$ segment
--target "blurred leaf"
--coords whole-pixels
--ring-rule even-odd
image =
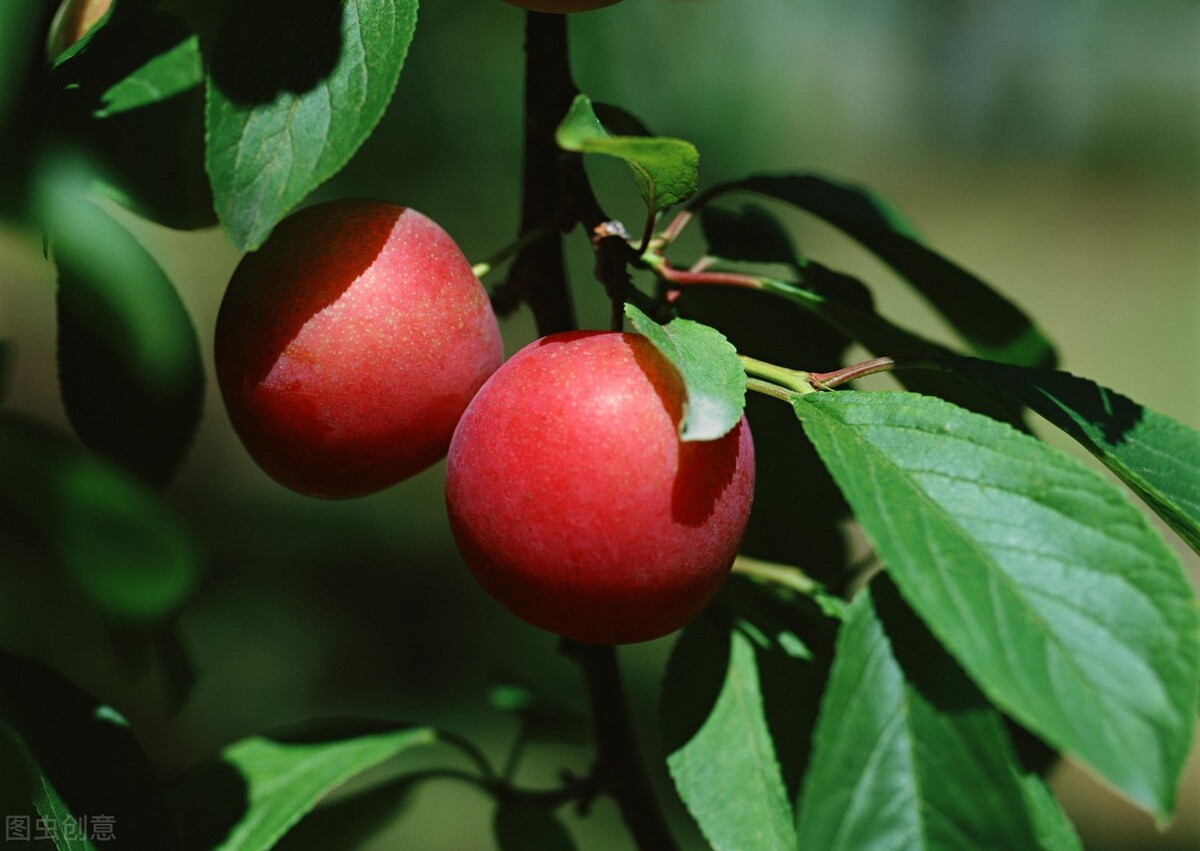
[[[294,735],[250,737],[225,748],[217,761],[194,768],[173,784],[171,794],[176,803],[181,825],[187,830],[186,848],[218,848],[224,851],[264,851],[271,848],[327,794],[355,776],[411,748],[437,741],[432,728],[371,724],[365,722]]]
[[[836,656],[814,739],[814,749],[798,809],[799,847],[851,851],[871,847],[960,851],[964,849],[1011,849],[1021,851],[1037,847],[1013,752],[1000,716],[899,600],[887,580],[879,577],[856,599],[838,637]]]
[[[341,169],[373,130],[391,98],[415,28],[417,0],[260,0],[229,5],[207,57],[207,168],[212,181],[218,214],[229,237],[241,249],[259,248],[277,222],[314,189]]]
[[[0,339],[0,404],[4,401],[9,391],[12,369],[14,358],[12,345],[8,340]]]
[[[58,305],[58,359],[60,390],[72,427],[90,449],[130,470],[154,486],[164,486],[173,476],[192,441],[200,417],[204,386],[204,371],[196,332],[179,295],[154,260],[125,229],[99,208],[79,197],[77,185],[54,174],[49,179],[58,181],[41,194],[40,212],[59,270]]]
[[[738,211],[715,206],[706,206],[700,212],[701,223],[708,248],[707,253],[726,260],[759,263],[779,263],[798,268],[801,262],[792,239],[777,218],[763,207],[746,203]]]
[[[37,2],[7,0],[0,4],[0,137],[4,136],[5,124],[9,112],[26,82],[26,76],[38,42],[37,35],[42,13],[41,3]]]
[[[1087,763],[1135,802],[1163,818],[1169,817],[1195,723],[1200,665],[1200,623],[1193,593],[1176,559],[1137,510],[1101,477],[1033,438],[935,399],[907,393],[812,393],[794,401],[796,413],[908,601],[991,700],[1036,734]]]
[[[713,618],[702,617],[685,628],[673,650],[663,683],[662,718],[669,751],[667,765],[679,794],[710,844],[718,851],[797,847],[792,814],[765,713],[753,643],[740,631],[727,629]]]
[[[1091,381],[1058,371],[1028,369],[973,359],[941,356],[934,364],[1030,407],[1087,448],[1171,526],[1193,550],[1200,552],[1200,433]]]
[[[754,192],[787,202],[821,217],[867,247],[906,279],[944,316],[978,355],[994,360],[1030,366],[1053,367],[1056,357],[1052,345],[1032,320],[1016,306],[977,277],[923,245],[912,230],[890,207],[868,190],[813,175],[756,175],[745,179],[723,183],[708,190],[691,205],[697,209],[714,196],[731,191]]]
[[[0,722],[0,766],[4,766],[7,781],[15,788],[0,790],[0,802],[5,818],[5,838],[10,842],[16,841],[33,843],[42,836],[39,826],[50,839],[36,842],[35,847],[53,847],[61,851],[93,851],[96,847],[89,839],[85,821],[81,822],[72,814],[19,735]]]
[[[741,418],[745,402],[745,372],[735,350],[719,331],[691,320],[676,319],[664,326],[653,321],[632,304],[625,304],[625,313],[634,329],[648,339],[677,369],[685,385],[686,398],[679,431],[682,441],[702,441],[719,439],[735,427]]]
[[[141,621],[160,619],[178,608],[190,594],[198,575],[198,550],[177,516],[144,485],[84,452],[57,434],[15,414],[0,414],[0,526],[6,534],[32,533],[47,546],[87,598],[111,619]]]
[[[24,816],[30,806],[47,821],[54,819],[62,834],[55,843],[61,851],[94,848],[85,838],[65,839],[68,816],[78,820],[74,828],[83,831],[82,818],[94,819],[99,815],[111,817],[113,842],[98,840],[95,847],[134,848],[173,848],[178,845],[173,827],[164,817],[165,807],[158,781],[125,721],[115,710],[96,701],[50,670],[34,662],[0,651],[0,740],[6,727],[13,737],[5,750],[21,758],[20,768],[5,763],[6,798],[18,793],[7,786],[23,786],[24,804],[18,811],[6,810],[5,815]],[[87,826],[87,833],[95,836],[95,821]]]
[[[624,160],[632,170],[641,194],[651,212],[658,212],[690,198],[696,191],[699,154],[692,144],[683,140],[663,137],[611,136],[600,123],[587,96],[582,94],[577,96],[556,133],[557,144],[564,150],[607,155]]]
[[[123,112],[166,100],[197,86],[203,81],[203,69],[200,55],[198,38],[192,35],[147,62],[104,92],[98,117],[107,117]]]
[[[564,705],[542,693],[534,687],[514,682],[505,682],[494,685],[489,691],[489,703],[497,710],[518,715],[522,726],[521,738],[532,741],[583,744],[591,742],[593,733],[590,719],[582,712]]]
[[[642,136],[649,137],[654,135],[641,120],[628,111],[615,105],[595,101],[592,105],[596,117],[607,131],[616,136]]]
[[[493,818],[493,831],[500,851],[572,851],[577,847],[562,823],[544,806],[515,799],[501,799]]]

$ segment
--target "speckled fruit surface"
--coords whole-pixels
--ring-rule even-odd
[[[431,465],[445,454],[458,419],[472,397],[502,361],[501,338],[487,295],[454,241],[434,221],[411,209],[379,201],[346,200],[323,203],[298,212],[281,222],[261,249],[246,256],[235,271],[221,305],[216,328],[215,356],[218,379],[230,420],[250,454],[267,473],[291,489],[318,497],[350,497],[385,488]]]
[[[508,4],[531,11],[549,13],[571,13],[589,11],[613,5],[621,0],[505,0]]]
[[[614,332],[578,332],[545,337],[520,350],[486,383],[461,418],[448,454],[446,492],[450,523],[461,554],[482,587],[517,616],[544,629],[587,643],[613,644],[643,641],[664,635],[686,624],[710,601],[729,571],[748,519],[754,484],[754,450],[746,419],[718,441],[682,443],[677,434],[685,393],[677,372],[644,337]]]

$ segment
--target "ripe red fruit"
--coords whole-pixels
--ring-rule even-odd
[[[643,337],[624,333],[578,332],[544,337],[515,354],[481,389],[458,424],[448,455],[446,489],[450,522],[460,553],[482,587],[517,616],[536,626],[586,643],[607,644],[638,642],[662,636],[686,624],[710,601],[730,569],[747,522],[753,490],[755,456],[746,419],[718,441],[684,443],[677,434],[686,392],[676,369]]]
[[[457,420],[475,393],[503,359],[498,326],[486,294],[455,242],[435,223],[415,210],[379,201],[345,200],[312,206],[281,221],[262,249],[245,256],[231,279],[217,319],[215,347],[217,374],[230,419],[253,459],[278,482],[307,495],[332,498],[356,496],[387,487],[431,465],[445,454]]]
[[[613,5],[620,0],[504,0],[510,4],[531,11],[549,13],[570,13],[588,11]]]

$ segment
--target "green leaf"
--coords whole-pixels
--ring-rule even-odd
[[[198,553],[195,545],[179,518],[145,486],[34,422],[12,414],[0,413],[0,524],[3,534],[17,536],[32,533],[45,545],[84,594],[110,618],[143,622],[165,618],[188,598],[198,576]]]
[[[521,726],[520,738],[530,741],[576,744],[588,744],[592,741],[593,731],[591,719],[578,710],[563,704],[532,686],[510,681],[493,685],[488,694],[490,705],[497,710],[514,714],[519,718]]]
[[[634,329],[645,337],[676,367],[684,382],[687,396],[679,429],[682,441],[702,441],[718,439],[735,427],[742,416],[745,402],[745,372],[735,350],[721,333],[712,328],[690,320],[676,319],[664,326],[657,324],[632,304],[625,304],[625,313]]]
[[[540,851],[572,851],[577,847],[561,822],[546,807],[510,798],[501,801],[494,816],[493,829],[500,851],[529,851],[533,849]]]
[[[557,143],[563,150],[607,155],[624,160],[632,170],[640,192],[651,212],[660,212],[693,196],[697,187],[698,151],[691,143],[675,138],[634,136],[611,136],[600,123],[587,96],[579,94],[556,132]]]
[[[896,596],[886,578],[878,578],[856,598],[838,637],[836,655],[814,739],[814,749],[798,808],[799,847],[851,851],[864,848],[942,849],[950,851],[1011,849],[1021,851],[1038,847],[1019,776],[1016,758],[999,715]]]
[[[1029,436],[936,399],[903,393],[850,392],[809,394],[794,401],[796,413],[908,602],[991,700],[1040,737],[1091,766],[1135,802],[1164,819],[1169,816],[1195,722],[1200,664],[1200,624],[1193,594],[1175,558],[1137,510],[1097,474]]]
[[[700,211],[701,222],[709,254],[726,260],[759,263],[777,263],[798,267],[802,265],[799,255],[790,236],[776,217],[769,211],[759,205],[747,204],[736,211],[714,206],[707,206]]]
[[[295,735],[250,737],[225,748],[216,762],[205,764],[183,775],[171,788],[182,826],[189,832],[188,846],[233,851],[264,851],[273,847],[288,830],[313,809],[324,796],[353,777],[413,747],[436,742],[436,731],[426,727],[398,727],[355,722]],[[221,811],[211,806],[212,796],[220,789],[241,804]]]
[[[12,344],[8,340],[0,339],[0,403],[4,400],[8,394],[12,368],[14,357]]]
[[[191,444],[200,417],[204,390],[204,373],[198,339],[190,318],[174,287],[153,259],[124,228],[96,206],[78,196],[69,180],[43,193],[40,211],[59,268],[58,305],[58,362],[60,387],[65,408],[74,430],[89,448],[136,474],[154,486],[164,486],[174,474]]]
[[[1200,552],[1200,433],[1094,382],[1059,371],[1027,369],[968,358],[942,357],[934,365],[977,382],[989,390],[1028,406],[1087,448],[1171,526],[1193,550]]]
[[[1036,847],[1045,851],[1083,851],[1081,842],[1074,828],[1053,796],[1044,779],[1036,773],[1026,773],[1020,778],[1026,802],[1026,807],[1030,812],[1038,839]]]
[[[106,90],[102,96],[102,106],[97,112],[97,117],[107,117],[133,109],[164,101],[200,85],[204,78],[198,36],[192,35],[154,57]]]
[[[717,850],[796,848],[793,817],[765,715],[754,646],[749,637],[704,616],[685,628],[672,653],[663,685],[663,722],[669,750],[667,765],[679,794],[711,845]]]
[[[165,817],[166,807],[157,778],[126,722],[115,710],[85,694],[54,672],[34,662],[0,651],[0,765],[4,766],[0,800],[5,815],[34,821],[40,816],[56,831],[55,846],[62,851],[85,851],[106,846],[96,816],[107,816],[113,837],[125,848],[177,848],[175,830]]]
[[[231,240],[242,249],[255,249],[263,243],[276,223],[310,192],[342,168],[374,129],[390,100],[416,26],[417,0],[263,0],[230,5],[208,56],[207,109],[207,166],[220,219]]]
[[[882,200],[863,188],[812,175],[759,175],[714,186],[691,204],[697,209],[710,198],[729,191],[749,191],[784,201],[819,216],[864,245],[915,287],[949,322],[976,354],[989,359],[1023,365],[1051,367],[1057,359],[1052,345],[1033,321],[1020,309],[973,274],[925,246],[906,222]]]
[[[24,84],[32,55],[38,41],[37,36],[41,11],[39,2],[5,2],[0,4],[0,138],[2,138],[5,121]]]

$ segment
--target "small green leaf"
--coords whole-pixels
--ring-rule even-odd
[[[814,738],[814,749],[798,808],[799,847],[844,851],[878,847],[953,851],[1010,849],[1020,851],[1038,847],[1019,778],[1016,758],[999,715],[896,596],[886,578],[878,578],[857,598],[838,636],[836,655]]]
[[[103,831],[109,830],[114,846],[132,848],[177,848],[174,828],[169,824],[159,782],[124,718],[112,708],[85,694],[54,672],[34,662],[0,651],[0,765],[4,766],[0,783],[0,803],[6,816],[29,820],[29,839],[37,837],[34,820],[44,819],[59,851],[86,851],[106,847]],[[96,817],[108,819],[106,829]]]
[[[745,372],[736,352],[723,335],[715,329],[690,320],[676,319],[664,326],[657,324],[632,304],[626,304],[625,313],[634,329],[645,337],[676,367],[684,381],[687,397],[679,429],[681,439],[685,441],[715,440],[727,434],[740,421],[745,401]]]
[[[670,750],[666,763],[679,793],[710,844],[718,851],[743,851],[747,849],[790,849],[796,847],[793,818],[764,709],[754,645],[749,637],[704,616],[685,628],[672,653],[663,685],[663,723]]]
[[[112,619],[145,622],[161,619],[177,609],[190,594],[198,575],[198,551],[178,517],[145,486],[39,425],[14,414],[0,414],[0,523],[6,535],[32,532],[46,546],[88,598]]]
[[[122,466],[156,486],[164,486],[174,474],[191,443],[200,418],[204,386],[204,373],[198,339],[190,318],[178,294],[158,265],[128,232],[102,210],[79,196],[83,193],[67,179],[43,193],[40,210],[59,269],[58,306],[58,362],[60,387],[66,412],[76,433],[92,450]]]
[[[777,263],[797,267],[801,265],[800,257],[790,236],[776,217],[763,207],[747,203],[737,211],[715,206],[707,206],[700,211],[701,222],[709,254],[726,260],[757,263]]]
[[[611,136],[599,121],[587,96],[581,94],[576,97],[556,134],[558,145],[565,150],[606,155],[624,160],[632,170],[642,196],[651,212],[658,212],[691,198],[697,189],[699,153],[691,143],[675,138],[634,136]]]
[[[1195,725],[1200,667],[1200,624],[1194,596],[1177,560],[1134,507],[1100,476],[1028,435],[936,399],[903,393],[848,392],[807,394],[794,402],[796,413],[908,602],[990,699],[1041,738],[1087,763],[1135,802],[1165,820],[1173,810],[1176,788]]]
[[[107,117],[123,112],[163,101],[194,88],[203,82],[203,69],[197,36],[193,35],[184,39],[174,46],[157,55],[103,92],[101,108],[96,113],[97,117]]]
[[[563,825],[546,807],[509,798],[500,802],[493,819],[493,831],[500,851],[529,851],[533,849],[540,851],[572,851],[577,847]]]
[[[204,764],[181,777],[171,788],[181,824],[188,833],[189,847],[209,847],[223,851],[264,851],[273,847],[288,830],[313,809],[324,796],[353,777],[413,747],[436,742],[435,730],[425,727],[384,727],[374,724],[355,723],[338,726],[335,731],[271,737],[255,735],[224,748],[217,762]],[[242,806],[219,813],[206,805],[221,787],[238,788]]]
[[[1083,851],[1081,842],[1073,826],[1053,796],[1044,779],[1036,773],[1026,773],[1020,777],[1027,808],[1031,815],[1037,836],[1037,848],[1047,851]]]
[[[916,288],[951,324],[975,353],[988,359],[1030,366],[1053,366],[1056,356],[1052,345],[1030,317],[976,276],[923,245],[913,230],[892,208],[868,190],[815,175],[760,175],[724,183],[709,189],[691,205],[699,209],[709,198],[730,191],[750,191],[789,203],[821,217],[868,248]]]
[[[310,192],[342,168],[374,129],[392,96],[415,29],[417,0],[260,0],[228,6],[208,59],[207,106],[207,166],[220,219],[234,245],[253,250],[263,243],[276,223]]]
[[[1089,380],[1058,371],[1028,369],[967,358],[942,357],[935,364],[1031,408],[1087,448],[1143,500],[1195,550],[1200,553],[1200,433]]]

